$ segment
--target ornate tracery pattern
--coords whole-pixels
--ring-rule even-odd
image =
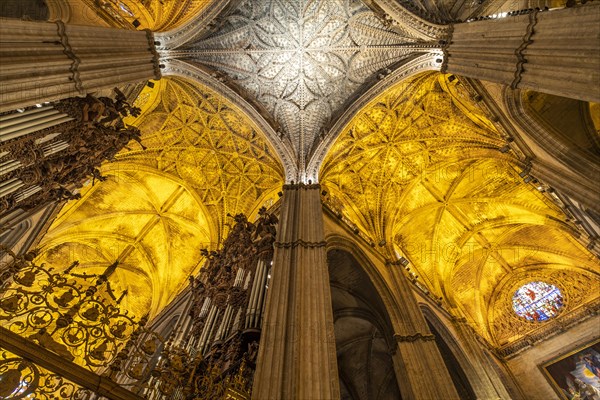
[[[175,1],[153,0],[107,0],[103,1],[83,0],[83,2],[95,9],[102,18],[112,25],[127,29],[150,29],[156,32],[171,30],[181,26],[193,19],[196,15],[200,13],[208,6],[210,6],[211,0],[185,0]]]
[[[274,152],[251,122],[214,93],[178,79],[162,79],[153,92],[161,94],[148,102],[145,112],[133,123],[141,129],[145,150],[134,149],[119,154],[116,161],[150,166],[188,183],[195,191],[212,216],[217,230],[217,240],[224,238],[228,228],[225,224],[228,214],[234,215],[243,212],[249,214],[255,213],[262,204],[275,194],[283,180],[283,172],[281,164]]]
[[[520,167],[517,158],[502,149],[506,142],[473,101],[457,78],[431,75],[419,76],[381,95],[355,117],[338,139],[321,170],[322,181],[330,193],[332,203],[343,209],[342,214],[362,232],[374,246],[383,246],[390,255],[398,253],[408,258],[413,276],[458,313],[467,317],[483,336],[496,343],[521,337],[533,328],[523,319],[509,317],[505,311],[492,313],[501,304],[510,304],[515,289],[506,294],[504,282],[522,269],[535,266],[541,270],[540,280],[559,266],[570,266],[569,279],[582,280],[582,286],[591,284],[589,273],[598,269],[598,263],[572,238],[575,228],[567,223],[563,213],[534,186],[526,184],[519,175]],[[575,307],[591,300],[579,297],[569,305]],[[499,296],[507,296],[507,301],[498,302]],[[508,327],[500,335],[500,326]]]
[[[531,321],[544,321],[555,316],[563,306],[563,298],[560,289],[553,285],[544,282],[537,281],[530,282],[520,287],[513,295],[513,308],[518,315]]]
[[[431,45],[424,46],[406,32],[390,29],[360,1],[324,0],[264,0],[260,1],[244,1],[227,17],[217,32],[199,41],[164,55],[192,60],[227,74],[231,80],[241,87],[244,97],[255,100],[268,111],[297,154],[300,163],[304,163],[311,147],[335,114],[361,86],[391,65],[397,63],[418,52],[426,52]]]

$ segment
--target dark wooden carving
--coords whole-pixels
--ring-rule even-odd
[[[129,115],[138,116],[141,109],[130,106],[121,92],[115,89],[116,96],[115,100],[105,97],[96,97],[89,95],[84,98],[74,97],[54,103],[51,107],[75,119],[0,144],[0,153],[8,152],[0,161],[15,160],[22,164],[19,168],[3,176],[2,180],[17,178],[21,179],[25,185],[22,189],[0,199],[0,215],[16,207],[29,209],[55,201],[73,199],[81,196],[72,193],[91,177],[94,184],[96,180],[105,180],[98,168],[103,161],[110,160],[132,140],[137,141],[142,148],[140,131],[136,128],[125,124],[122,119]],[[44,147],[61,142],[68,144],[67,148],[56,153],[44,155]],[[41,186],[41,190],[17,203],[20,192],[34,185]],[[61,133],[54,138],[38,145],[35,141],[54,133]]]

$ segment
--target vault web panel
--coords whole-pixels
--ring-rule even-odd
[[[289,138],[300,163],[304,162],[311,147],[333,116],[360,87],[384,69],[405,59],[422,47],[406,34],[391,30],[368,8],[359,0],[255,0],[243,2],[225,18],[218,31],[180,51],[179,57],[194,61],[226,74],[248,99],[259,102],[274,119],[282,136]]]

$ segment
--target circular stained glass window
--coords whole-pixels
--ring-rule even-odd
[[[528,283],[519,288],[515,293],[513,297],[513,308],[517,315],[531,321],[544,321],[555,316],[559,311],[563,305],[563,298],[561,292],[556,286],[543,282],[538,281]]]

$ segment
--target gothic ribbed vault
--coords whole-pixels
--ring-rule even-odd
[[[188,275],[197,271],[202,261],[198,248],[217,248],[229,231],[229,216],[244,212],[252,219],[261,205],[272,206],[284,180],[316,178],[319,162],[326,157],[318,175],[329,196],[329,201],[359,233],[391,260],[400,255],[409,260],[412,277],[457,315],[463,316],[493,345],[503,345],[526,335],[533,326],[515,316],[510,306],[511,293],[528,278],[544,280],[557,285],[565,293],[566,313],[596,299],[592,286],[598,284],[598,263],[576,238],[580,233],[550,196],[518,175],[526,168],[523,158],[508,148],[508,137],[496,127],[497,116],[479,106],[467,81],[433,72],[387,83],[386,76],[401,71],[405,77],[425,69],[422,64],[405,67],[420,56],[431,56],[429,67],[439,68],[440,44],[425,33],[381,17],[380,9],[391,1],[325,0],[198,1],[174,2],[124,0],[104,9],[82,0],[113,26],[132,28],[133,21],[155,31],[175,30],[159,35],[162,62],[190,63],[216,85],[229,89],[228,98],[195,82],[169,76],[144,88],[134,104],[142,108],[142,115],[127,122],[141,128],[143,148],[134,142],[101,168],[108,181],[86,185],[82,199],[68,203],[41,242],[41,261],[64,266],[77,259],[81,270],[97,273],[116,260],[121,263],[111,281],[115,291],[129,290],[124,305],[138,315],[158,313],[182,287]],[[503,13],[515,9],[511,1],[488,1],[478,5],[466,0],[398,1],[422,19],[440,23]],[[275,134],[266,138],[257,121],[234,106],[231,94],[267,121]],[[292,157],[294,176],[287,176],[274,148]],[[531,108],[549,104],[548,95],[532,95]],[[211,25],[211,8],[226,11]],[[588,120],[587,139],[598,141]],[[374,100],[367,100],[373,88],[383,88]],[[336,131],[336,121],[351,121]],[[549,5],[561,8],[565,1],[556,0]],[[327,152],[328,145],[341,130],[335,144]],[[571,118],[590,114],[579,109]],[[315,172],[303,177],[309,163]],[[182,45],[183,38],[194,39]]]
[[[134,0],[121,0],[117,2],[113,2],[109,1],[99,2],[91,0],[77,0],[94,10],[108,23],[127,29],[150,29],[156,32],[171,30],[180,27],[196,17],[207,7],[210,6],[211,1],[203,0],[181,0],[175,1],[153,0],[140,1]]]
[[[320,175],[333,205],[375,245],[384,246],[384,252],[406,256],[420,283],[461,315],[467,317],[480,334],[496,345],[502,345],[523,335],[535,327],[514,315],[511,306],[512,295],[524,279],[535,278],[557,284],[567,295],[567,310],[572,310],[598,297],[592,288],[599,282],[596,272],[599,265],[593,256],[574,239],[577,234],[576,227],[566,221],[565,215],[534,185],[525,183],[519,175],[519,161],[510,153],[500,151],[506,142],[482,110],[471,99],[465,86],[458,78],[435,74],[422,74],[392,88],[365,107],[344,130],[326,159]]]
[[[299,176],[286,178],[306,180],[303,174],[312,152],[339,114],[358,96],[376,81],[382,70],[389,72],[408,60],[438,47],[436,42],[425,42],[399,26],[390,27],[360,0],[321,0],[292,2],[284,0],[241,1],[210,33],[179,48],[163,52],[163,59],[177,58],[207,68],[265,114],[279,135],[277,139],[294,154]]]
[[[143,149],[138,143],[132,144],[117,155],[115,160],[104,165],[101,172],[109,179],[85,186],[81,199],[67,204],[42,240],[40,261],[53,265],[68,265],[74,260],[80,260],[79,272],[100,273],[116,260],[121,264],[110,280],[116,294],[128,289],[123,305],[138,316],[148,313],[155,315],[182,289],[189,275],[197,272],[202,259],[198,250],[202,248],[216,249],[226,236],[232,221],[228,216],[243,213],[254,216],[260,206],[270,206],[283,181],[281,164],[252,122],[215,93],[179,79],[164,78],[142,92],[135,103],[143,110],[141,116],[128,122],[141,128]]]

